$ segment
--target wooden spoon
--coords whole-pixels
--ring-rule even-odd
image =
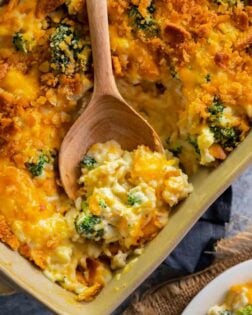
[[[107,4],[107,0],[86,0],[88,12],[92,49],[94,68],[94,90],[92,98],[84,112],[80,116],[69,130],[62,143],[59,155],[59,168],[62,183],[68,196],[72,199],[77,198],[78,183],[78,179],[80,175],[80,162],[92,144],[105,142],[113,139],[119,143],[124,150],[133,150],[139,145],[145,145],[156,151],[163,152],[163,147],[159,137],[150,125],[135,111],[125,102],[117,89],[112,69],[109,35]]]

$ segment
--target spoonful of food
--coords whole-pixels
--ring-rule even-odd
[[[67,194],[73,200],[77,197],[78,185],[78,180],[80,173],[80,162],[88,150],[90,146],[96,143],[103,143],[110,140],[115,140],[121,145],[122,149],[130,151],[137,148],[138,145],[145,145],[154,151],[163,152],[163,147],[160,139],[151,126],[134,110],[130,107],[122,97],[117,89],[112,69],[109,35],[107,4],[107,0],[86,0],[89,20],[90,31],[94,68],[94,91],[91,100],[84,111],[75,122],[65,137],[61,146],[59,157],[59,168],[62,183]]]

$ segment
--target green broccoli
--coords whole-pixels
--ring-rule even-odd
[[[104,229],[102,225],[102,218],[98,216],[82,212],[76,217],[75,222],[75,228],[78,234],[88,239],[98,241],[103,237],[104,233]]]
[[[51,57],[51,61],[56,70],[60,72],[65,73],[70,62],[74,60],[74,55],[79,48],[78,44],[79,40],[78,38],[69,25],[60,24],[52,35],[50,39]]]
[[[236,315],[252,315],[252,305],[249,305],[241,309],[236,312]]]
[[[36,177],[42,175],[44,169],[46,164],[49,163],[49,157],[46,155],[42,153],[41,153],[38,159],[37,163],[33,162],[26,162],[25,165],[28,170],[32,175],[34,177]]]
[[[230,150],[236,147],[240,142],[240,136],[241,132],[237,128],[231,127],[211,126],[210,125],[210,130],[213,134],[215,139],[215,142],[221,144],[224,149]]]
[[[27,41],[23,39],[23,34],[19,32],[16,32],[13,36],[12,41],[13,45],[14,45],[16,50],[19,51],[26,53],[28,53]]]
[[[151,37],[157,36],[159,34],[160,30],[159,26],[156,22],[152,17],[146,18],[143,17],[139,11],[137,6],[134,5],[133,4],[129,10],[128,15],[130,19],[132,24],[136,29],[144,32],[146,36]],[[148,9],[149,12],[152,13],[155,11],[154,6],[149,6]],[[152,12],[149,11],[154,11]]]
[[[210,115],[208,119],[208,123],[210,130],[213,134],[214,135],[215,143],[219,143],[224,149],[231,150],[237,146],[241,140],[240,139],[241,132],[238,128],[230,126],[223,126],[221,123],[220,118],[222,117],[225,107],[221,100],[218,96],[215,96],[213,102],[209,108],[208,109],[208,113],[209,111]]]
[[[51,67],[58,72],[67,74],[72,73],[75,69],[75,67],[80,67],[84,71],[89,70],[90,62],[91,50],[90,45],[85,44],[76,33],[73,27],[65,24],[59,24],[50,38],[51,60]]]
[[[101,208],[106,209],[107,207],[107,205],[105,201],[106,200],[100,199],[98,203]]]
[[[97,164],[97,162],[94,157],[93,157],[89,155],[85,155],[81,161],[80,163],[81,167],[83,167],[89,170],[91,170],[95,168]]]
[[[152,14],[156,11],[156,7],[153,2],[152,2],[148,8],[147,7],[148,12]]]
[[[143,203],[142,202],[141,198],[138,196],[132,193],[130,193],[129,192],[127,201],[128,205],[133,206],[139,204]]]
[[[223,112],[225,107],[224,106],[221,100],[218,96],[215,96],[211,105],[208,109],[208,111],[211,115],[210,119],[213,120],[218,120],[220,116],[221,116]]]
[[[195,137],[189,136],[188,138],[188,142],[192,145],[194,149],[197,154],[200,154],[200,150],[198,144],[197,137]]]

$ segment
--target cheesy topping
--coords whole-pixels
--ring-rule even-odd
[[[208,311],[208,315],[248,315],[252,314],[252,286],[251,282],[246,284],[241,284],[232,286],[230,289],[226,296],[226,297],[222,305],[218,306],[218,305],[214,306]]]
[[[124,261],[131,249],[139,246],[156,235],[159,230],[166,224],[170,208],[186,197],[192,190],[192,186],[188,183],[187,176],[178,168],[177,161],[173,158],[167,159],[165,155],[156,152],[152,152],[146,147],[140,146],[132,152],[123,151],[118,143],[113,140],[103,144],[99,143],[92,146],[82,161],[82,175],[80,179],[82,197],[76,201],[80,212],[75,222],[77,232],[86,238],[97,241],[101,241],[105,244],[116,244],[124,254]],[[119,265],[122,265],[123,256],[120,251]],[[117,261],[113,261],[114,268]]]
[[[120,92],[131,105],[152,124],[159,134],[167,151],[167,159],[140,146],[135,152],[125,152],[114,143],[96,145],[82,162],[82,171],[80,197],[75,204],[67,198],[60,181],[57,164],[59,147],[67,131],[89,99],[93,86],[92,57],[85,0],[0,0],[0,240],[40,267],[51,280],[76,293],[79,300],[91,300],[111,277],[111,270],[124,266],[127,257],[139,251],[132,248],[141,246],[155,235],[164,225],[171,207],[190,192],[191,188],[185,175],[178,169],[176,156],[188,175],[194,173],[200,165],[215,166],[222,160],[244,139],[250,128],[252,115],[251,30],[252,7],[250,1],[234,0],[169,0],[108,0],[112,59],[114,71]],[[89,170],[83,165],[96,166]],[[110,259],[100,259],[103,254]]]

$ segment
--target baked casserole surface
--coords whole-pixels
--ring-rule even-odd
[[[63,137],[91,95],[93,84],[92,59],[85,0],[0,0],[0,240],[41,268],[48,278],[76,294],[78,299],[88,301],[94,297],[111,277],[113,270],[125,266],[127,256],[139,255],[145,242],[153,238],[166,223],[171,207],[190,193],[192,189],[185,176],[195,173],[200,166],[216,167],[244,139],[250,128],[252,116],[252,0],[108,0],[112,58],[114,71],[120,91],[126,100],[151,123],[160,136],[167,151],[166,157],[158,156],[142,146],[132,153],[125,152],[115,143],[97,144],[84,159],[80,169],[80,198],[73,202],[67,198],[60,182],[57,164],[58,153]],[[128,196],[122,209],[130,215],[115,224],[109,220],[116,215],[112,210],[111,192]],[[123,178],[127,183],[115,191],[108,179],[112,172],[116,178],[122,175],[122,168],[115,169],[114,162],[127,168],[132,176]],[[153,203],[150,211],[138,213],[139,200],[144,201],[146,196],[159,196],[159,202]],[[170,171],[160,180],[147,177],[150,165],[159,170],[161,166]],[[173,182],[163,196],[164,186],[172,178]],[[131,229],[129,222],[139,222],[139,226]],[[82,196],[88,193],[88,213],[86,203]],[[135,182],[141,176],[142,182]],[[113,223],[117,230],[111,230]],[[102,222],[100,216],[108,221]]]

